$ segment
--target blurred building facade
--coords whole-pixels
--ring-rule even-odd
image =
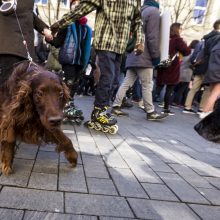
[[[161,13],[165,10],[169,10],[172,15],[172,22],[178,22],[182,23],[184,28],[183,37],[189,42],[194,39],[201,39],[203,35],[207,34],[212,28],[212,26],[215,20],[220,19],[220,0],[159,0]],[[35,0],[36,5],[38,9],[39,15],[46,23],[51,24],[62,17],[66,13],[69,11],[70,0],[60,0],[59,14],[57,10],[58,0]],[[94,29],[95,17],[95,11],[87,15],[88,20],[88,24]],[[144,0],[141,0],[143,4]]]

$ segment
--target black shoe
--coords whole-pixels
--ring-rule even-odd
[[[158,114],[158,113],[154,111],[155,112],[149,113],[147,113],[147,120],[153,121],[158,120],[159,120],[163,119],[169,115],[165,114]]]
[[[118,106],[114,106],[116,107],[112,107],[111,113],[118,116],[128,116],[129,114],[121,110],[122,109]]]
[[[176,114],[175,113],[167,109],[165,109],[160,113],[172,116]]]
[[[196,114],[196,112],[194,110],[190,109],[188,109],[184,108],[182,112],[188,114]]]
[[[121,107],[122,108],[129,108],[133,107],[133,104],[128,101],[127,99],[123,99],[123,101]]]

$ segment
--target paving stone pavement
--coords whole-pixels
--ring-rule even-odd
[[[82,125],[78,126],[68,125],[63,126],[63,130],[71,139],[79,154],[78,166],[74,169],[70,168],[63,155],[56,154],[54,145],[35,146],[22,143],[17,151],[13,167],[14,173],[8,177],[0,175],[0,220],[120,220],[133,219],[156,220],[195,220],[199,219],[210,220],[220,220],[220,145],[207,142],[197,135],[193,127],[199,120],[198,115],[185,115],[178,109],[174,109],[177,115],[171,116],[160,122],[153,122],[147,121],[144,111],[135,106],[125,112],[129,112],[129,117],[118,117],[119,132],[115,135],[106,134],[88,129]],[[93,97],[85,97],[77,96],[76,105],[84,111],[85,119],[89,119],[93,103]]]

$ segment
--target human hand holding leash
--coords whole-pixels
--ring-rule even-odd
[[[141,44],[137,44],[135,47],[134,52],[136,56],[141,55],[144,51],[144,47],[143,43],[139,43]]]
[[[47,41],[52,41],[53,40],[53,36],[51,30],[47,28],[44,28],[43,32],[42,32],[45,37]]]

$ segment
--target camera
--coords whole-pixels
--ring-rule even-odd
[[[16,11],[17,5],[17,0],[9,0],[7,1],[2,1],[2,5],[0,7],[0,12],[4,15],[8,15],[12,14]]]

